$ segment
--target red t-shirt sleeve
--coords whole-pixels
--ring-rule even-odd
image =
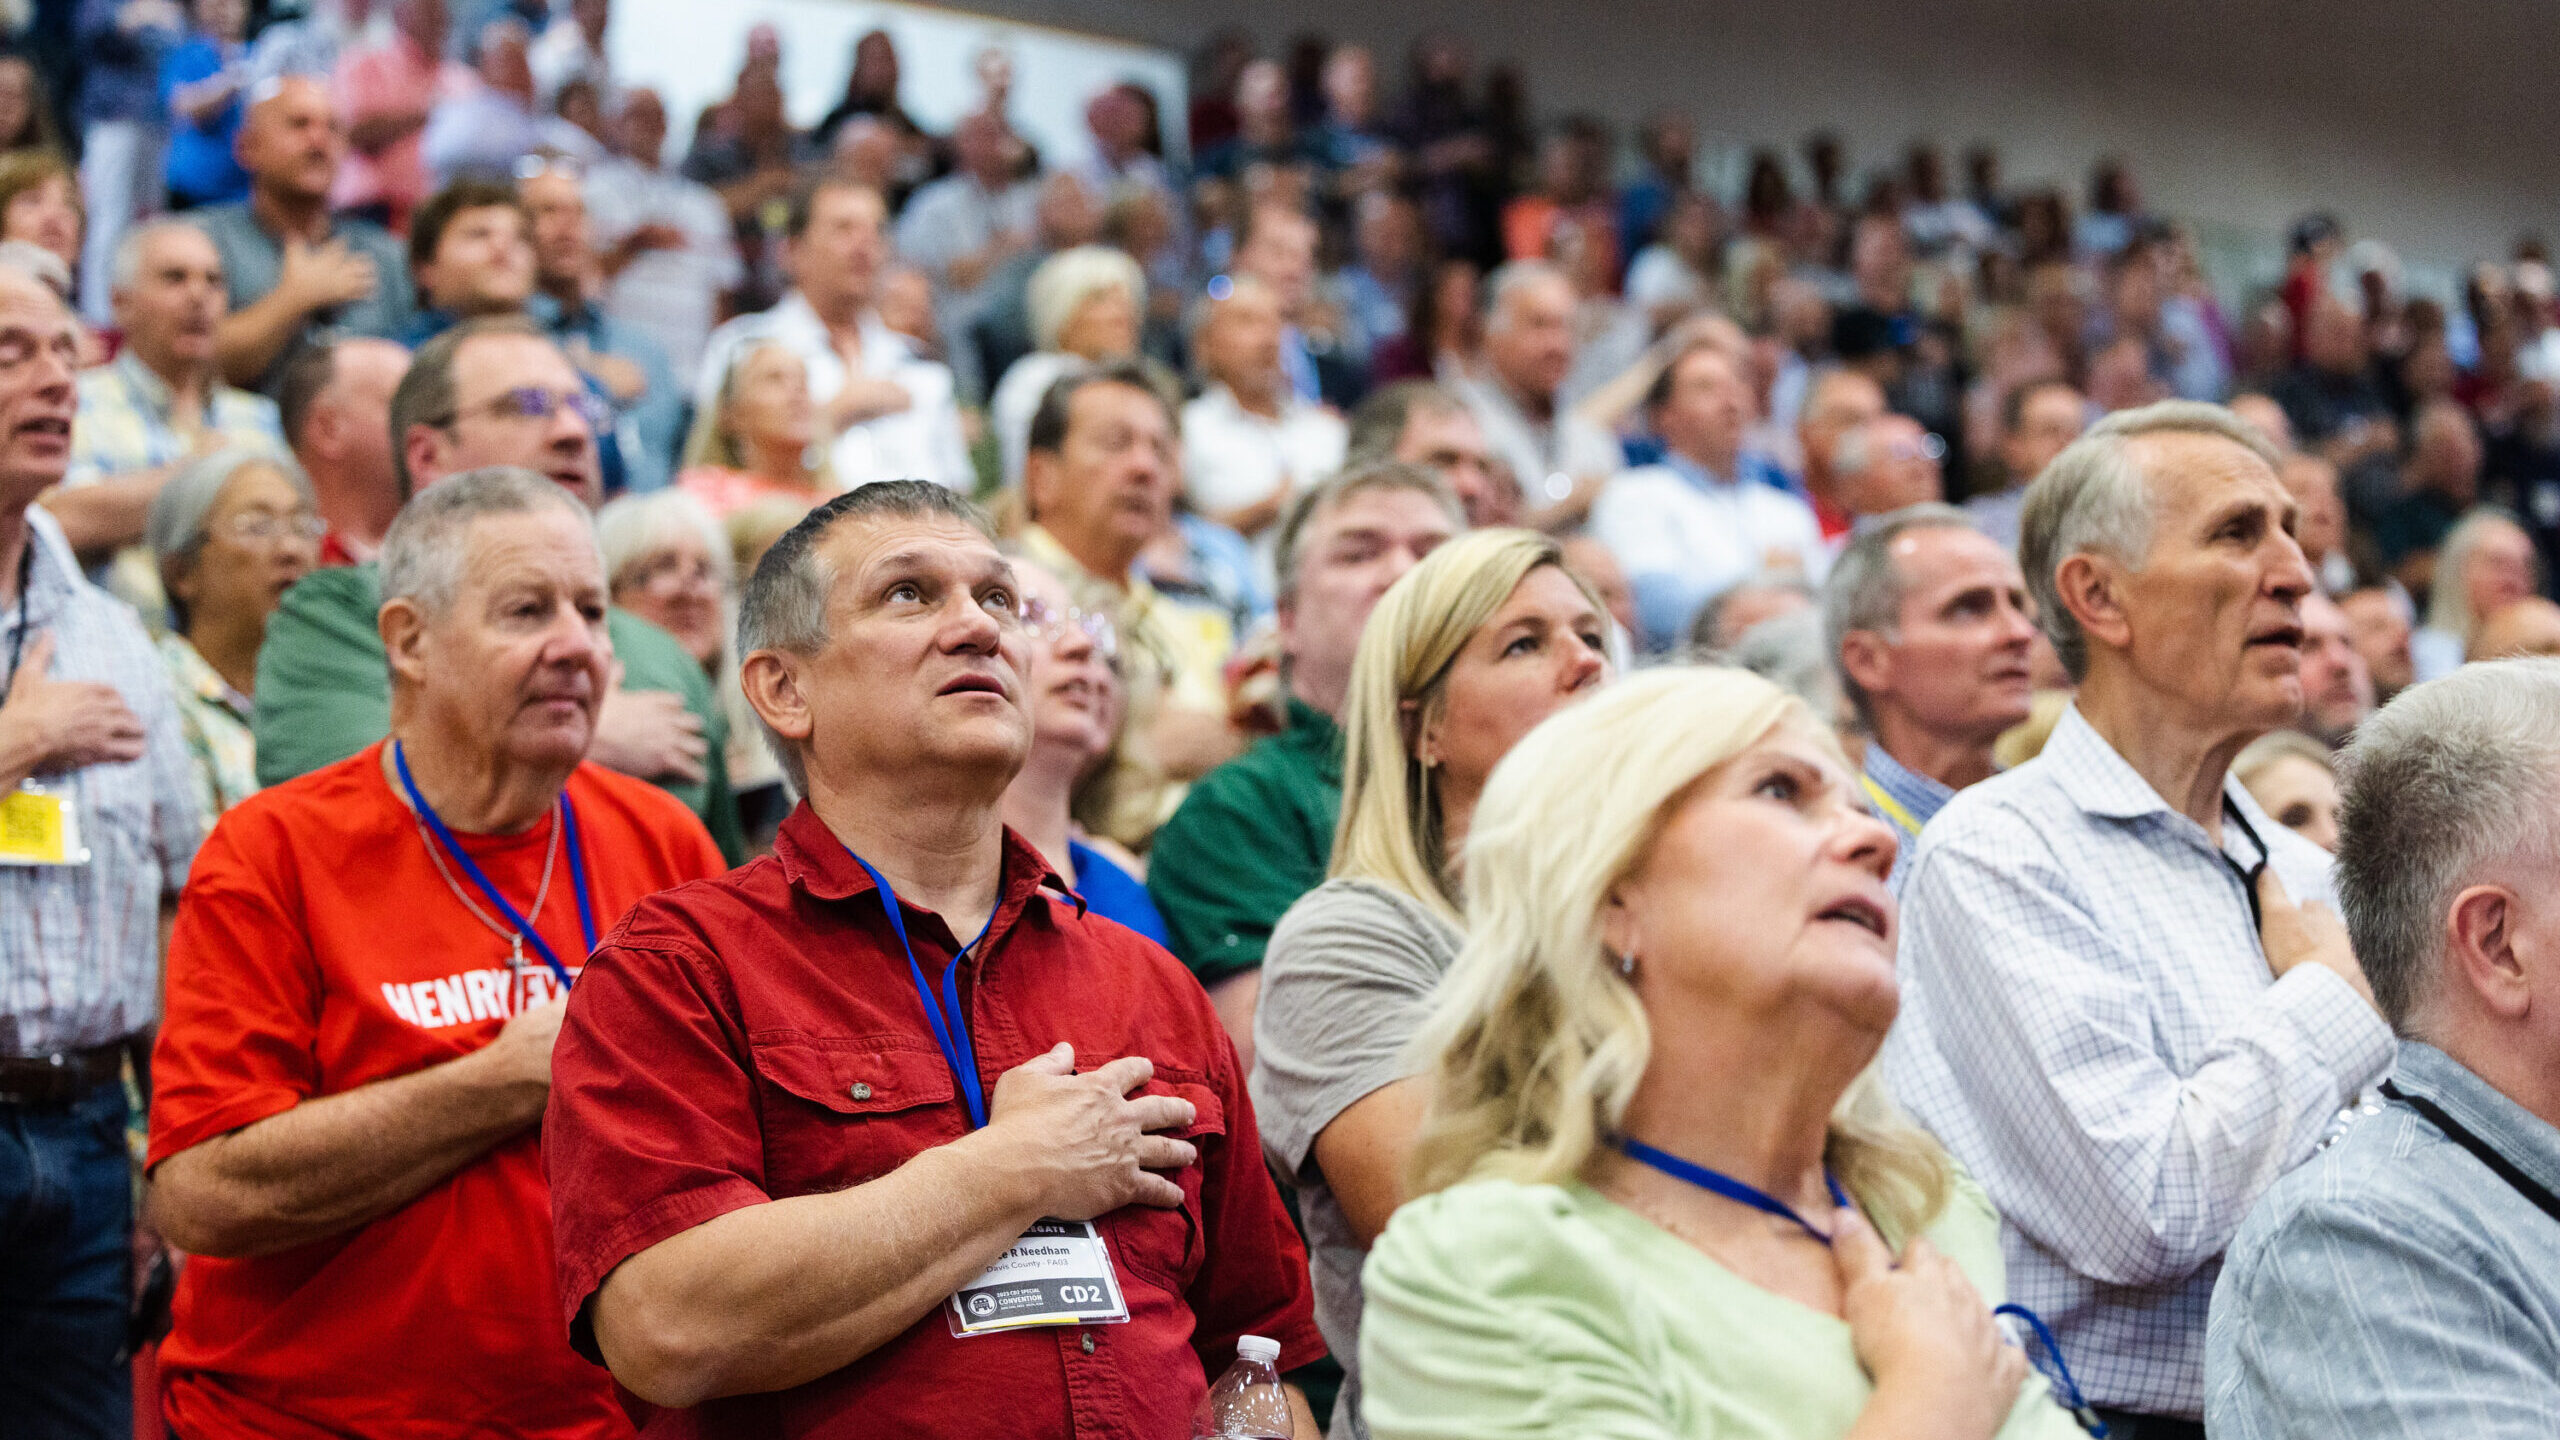
[[[1329,1352],[1313,1317],[1309,1264],[1302,1243],[1266,1167],[1254,1113],[1233,1047],[1212,1011],[1206,1020],[1214,1040],[1211,1082],[1224,1108],[1228,1130],[1221,1145],[1203,1147],[1202,1217],[1204,1237],[1202,1264],[1185,1294],[1198,1324],[1192,1342],[1207,1375],[1217,1377],[1234,1361],[1237,1336],[1253,1333],[1281,1342],[1280,1369],[1290,1370],[1322,1358]],[[1205,995],[1198,1008],[1209,1011]]]
[[[597,1359],[583,1308],[611,1271],[632,1255],[729,1211],[765,1202],[762,1135],[744,1037],[734,1025],[735,1006],[720,978],[685,945],[666,938],[662,896],[643,903],[597,950],[574,988],[553,1057],[553,1076],[543,1135],[555,1224],[559,1296],[574,1347]]]
[[[293,917],[299,903],[289,891],[289,851],[268,815],[253,812],[219,824],[197,854],[174,926],[166,964],[165,1013],[154,1050],[149,1165],[211,1138],[292,1108],[320,1091],[318,1042],[323,986],[302,927]]]

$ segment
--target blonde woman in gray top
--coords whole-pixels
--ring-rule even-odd
[[[1497,761],[1538,722],[1608,678],[1608,618],[1588,586],[1568,570],[1556,541],[1525,530],[1481,530],[1442,545],[1385,593],[1365,626],[1346,695],[1343,805],[1328,880],[1286,912],[1266,954],[1250,1084],[1268,1159],[1297,1186],[1309,1243],[1319,1325],[1349,1373],[1330,1430],[1335,1439],[1362,1436],[1356,1366],[1362,1261],[1402,1196],[1401,1175],[1424,1100],[1419,1080],[1409,1078],[1402,1056],[1461,940],[1456,859],[1484,784]]]

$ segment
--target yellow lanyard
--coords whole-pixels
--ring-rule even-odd
[[[1875,804],[1895,826],[1908,836],[1915,837],[1922,827],[1918,819],[1902,804],[1883,789],[1872,777],[1861,775],[1860,780],[1867,793]]]

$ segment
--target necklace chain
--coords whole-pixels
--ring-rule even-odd
[[[522,932],[511,932],[481,909],[455,880],[435,840],[420,819],[417,825],[419,835],[437,871],[457,899],[474,918],[513,948],[519,964],[522,951]],[[525,917],[528,928],[537,923],[547,897],[563,829],[555,801],[550,836],[546,846],[545,860],[534,902]]]

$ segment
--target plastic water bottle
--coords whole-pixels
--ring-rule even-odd
[[[1275,1366],[1281,1347],[1278,1341],[1250,1334],[1238,1338],[1238,1358],[1211,1387],[1194,1413],[1192,1433],[1197,1440],[1288,1440],[1295,1433],[1295,1419]]]

